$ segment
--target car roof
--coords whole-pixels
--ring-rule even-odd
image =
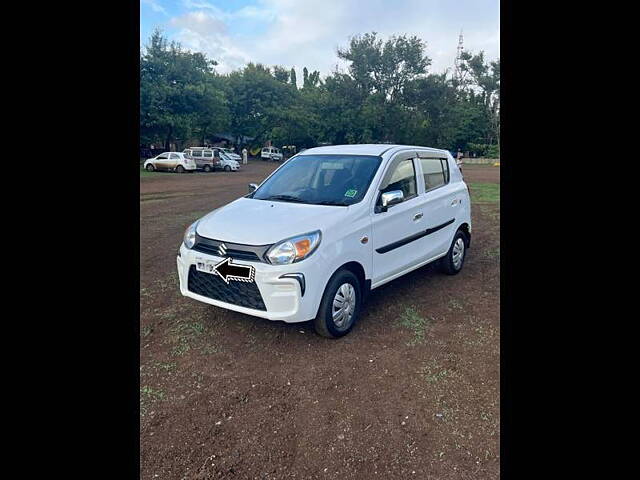
[[[435,153],[442,153],[447,152],[446,150],[420,146],[403,145],[393,144],[348,144],[346,145],[336,145],[317,147],[305,150],[305,154],[342,154],[365,155],[372,155],[379,156],[387,152],[392,153],[398,150],[411,149],[418,149],[424,151],[431,151]]]

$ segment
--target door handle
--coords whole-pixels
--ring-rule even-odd
[[[460,202],[461,204],[461,200],[457,199],[454,199],[451,204],[451,206],[455,206],[459,204]]]
[[[416,221],[423,217],[423,213],[421,212],[416,214],[415,214],[413,218],[413,221]]]

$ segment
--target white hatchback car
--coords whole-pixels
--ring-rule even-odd
[[[145,161],[143,167],[148,171],[164,170],[173,171],[177,173],[183,173],[186,171],[195,171],[197,167],[195,160],[186,157],[184,153],[180,152],[165,152]]]
[[[211,212],[187,228],[177,259],[181,294],[206,303],[271,320],[294,322],[314,320],[316,331],[323,336],[339,337],[349,332],[356,321],[369,291],[435,260],[443,272],[453,275],[462,269],[471,238],[470,196],[455,161],[447,151],[427,147],[373,144],[318,147],[310,149],[289,159],[258,186],[251,184],[249,194]]]

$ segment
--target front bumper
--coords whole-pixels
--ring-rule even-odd
[[[218,262],[225,258],[188,249],[182,243],[177,260],[177,266],[179,277],[181,294],[202,302],[246,314],[256,316],[270,320],[292,323],[308,321],[315,317],[319,302],[317,291],[325,289],[318,268],[314,268],[314,256],[295,264],[278,266],[257,262],[234,260],[234,263],[255,266],[255,286],[258,290],[261,302],[253,298],[244,303],[256,306],[261,303],[260,308],[254,308],[238,305],[241,295],[251,295],[250,291],[246,289],[249,285],[237,285],[231,280],[231,288],[235,288],[235,294],[223,297],[230,301],[224,301],[197,293],[191,290],[204,291],[195,281],[193,269],[195,269],[196,257]],[[218,292],[227,287],[219,281],[216,287]],[[290,274],[303,274],[304,282],[300,281],[298,276]],[[216,274],[199,273],[200,279],[204,276]]]

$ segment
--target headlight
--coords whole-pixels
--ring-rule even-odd
[[[276,265],[281,265],[294,263],[303,260],[312,254],[317,248],[321,240],[321,231],[317,231],[294,237],[284,240],[274,245],[268,250],[266,255],[270,263]]]
[[[183,242],[188,249],[190,249],[194,246],[196,238],[196,227],[198,223],[198,221],[196,221],[187,228],[184,234]]]

